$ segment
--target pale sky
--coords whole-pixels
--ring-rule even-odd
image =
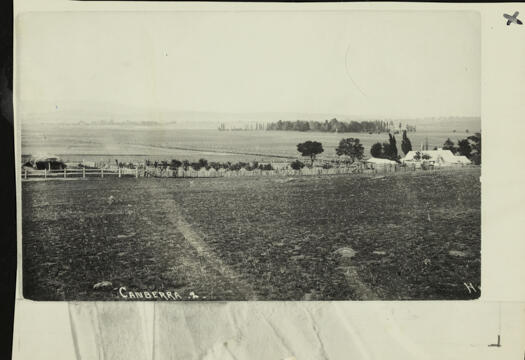
[[[409,11],[387,12],[362,11],[320,12],[251,12],[110,13],[68,13],[26,14],[17,19],[17,99],[36,106],[25,111],[45,111],[50,104],[65,105],[72,102],[90,104],[101,103],[177,111],[334,113],[365,116],[406,117],[441,116],[480,116],[480,18],[476,12],[417,12]]]

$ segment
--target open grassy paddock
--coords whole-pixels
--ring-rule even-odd
[[[385,176],[369,175],[191,179],[133,178],[22,182],[24,296],[31,299],[52,300],[110,300],[119,298],[118,288],[124,286],[127,290],[176,291],[185,300],[191,291],[206,300],[255,299],[263,300],[430,299],[467,299],[477,297],[479,293],[469,293],[464,283],[480,284],[480,168],[389,174]],[[93,284],[109,280],[113,287],[103,290],[93,289]]]
[[[359,138],[364,147],[364,153],[368,156],[372,145],[376,142],[388,142],[388,134],[302,132],[288,131],[239,131],[195,130],[164,128],[157,129],[132,127],[127,128],[117,127],[101,127],[89,126],[72,129],[46,125],[35,126],[31,128],[24,128],[22,135],[22,153],[28,157],[42,152],[59,155],[66,161],[78,161],[85,160],[114,162],[116,158],[120,161],[169,160],[174,159],[196,161],[202,157],[210,161],[260,161],[282,161],[288,159],[301,158],[295,145],[308,140],[314,140],[322,143],[325,151],[318,157],[322,159],[337,159],[335,149],[341,139],[352,137]],[[454,142],[471,134],[447,132],[418,132],[409,134],[413,147],[417,149],[428,140],[430,149],[441,146],[450,137]],[[399,144],[401,143],[401,134],[395,135]]]

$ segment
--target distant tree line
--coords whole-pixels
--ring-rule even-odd
[[[132,120],[116,121],[113,119],[104,119],[96,121],[85,121],[81,120],[76,123],[79,125],[156,125],[175,124],[177,121],[164,121],[162,122],[150,120],[140,120],[134,121]]]
[[[266,130],[266,123],[258,122],[254,123],[243,124],[245,125],[243,126],[236,125],[231,125],[227,126],[226,123],[219,123],[218,126],[218,130],[221,131],[255,131]]]
[[[402,131],[403,124],[400,121],[396,126],[393,121],[378,120],[372,121],[349,121],[351,122],[340,121],[335,118],[332,119],[323,121],[325,122],[300,120],[292,121],[279,121],[267,124],[266,130],[296,131],[341,132],[365,132],[372,133],[395,132]],[[417,127],[405,124],[405,130],[409,132],[415,132]]]

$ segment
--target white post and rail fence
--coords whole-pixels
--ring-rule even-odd
[[[98,177],[102,178],[107,177],[133,177],[138,178],[139,176],[143,176],[143,170],[122,168],[114,169],[88,169],[84,168],[78,169],[71,169],[63,168],[65,169],[51,170],[46,169],[42,170],[33,170],[23,169],[22,174],[22,178],[25,180],[33,178],[53,179],[64,178],[64,179],[71,178],[89,178]]]

